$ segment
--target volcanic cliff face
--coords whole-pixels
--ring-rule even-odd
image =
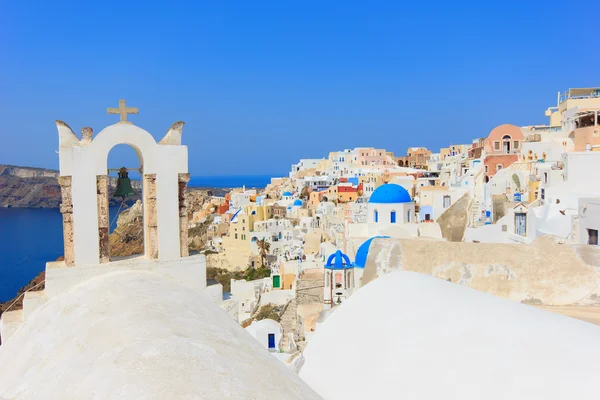
[[[61,191],[58,182],[59,171],[37,168],[0,165],[0,207],[46,208],[59,208],[61,201]],[[141,182],[137,181],[132,181],[132,187],[141,193]],[[109,184],[112,188],[116,187],[116,178],[110,177]],[[119,199],[111,199],[111,204],[119,204]],[[136,200],[140,198],[139,194],[131,198],[131,200]]]

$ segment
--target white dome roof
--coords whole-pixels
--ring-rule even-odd
[[[598,398],[597,378],[600,374],[600,327],[497,297],[426,275],[403,270],[385,275],[363,287],[347,300],[317,328],[304,353],[305,363],[299,375],[327,400],[376,399],[383,398],[412,399],[456,399],[465,400],[536,399],[553,400]]]
[[[319,399],[317,395],[290,370],[273,356],[222,310],[201,293],[196,292],[162,276],[146,272],[114,272],[92,279],[54,298],[34,312],[26,322],[0,349],[0,398],[15,399],[302,399]]]

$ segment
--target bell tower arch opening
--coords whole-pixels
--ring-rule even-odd
[[[119,214],[126,210],[131,213],[138,211],[130,208],[138,199],[143,203],[140,217],[133,215],[129,225],[121,228],[128,230],[121,232],[117,231],[116,234],[131,237],[134,242],[129,246],[127,254],[119,254],[120,256],[145,255],[154,258],[152,253],[147,253],[146,240],[146,217],[145,206],[147,202],[144,197],[145,193],[143,182],[143,169],[144,161],[142,153],[137,147],[129,144],[117,144],[110,149],[107,155],[107,162],[106,175],[97,175],[97,194],[99,233],[100,263],[107,262],[114,256],[111,252],[110,243],[110,234],[115,231]],[[136,239],[132,237],[137,233],[139,228],[143,231],[142,246],[139,250],[135,244]]]

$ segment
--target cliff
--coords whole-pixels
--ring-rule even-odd
[[[144,253],[143,222],[143,208],[140,200],[129,208],[121,212],[117,220],[117,226],[109,237],[110,255],[116,257],[122,257]],[[188,243],[190,251],[198,251],[202,249],[207,240],[207,230],[208,226],[212,220],[212,214],[209,214],[203,222],[195,224],[188,229]],[[187,211],[191,217],[196,212],[202,210],[211,203],[210,191],[204,190],[196,190],[192,189],[187,191],[186,196]]]
[[[0,207],[46,208],[59,208],[61,201],[61,191],[58,182],[59,172],[55,170],[27,167],[23,167],[4,165],[0,165]],[[140,181],[132,181],[132,186],[140,192],[141,192],[142,185]],[[109,181],[110,188],[115,188],[118,179],[111,177]],[[111,204],[119,204],[119,199],[111,199]],[[141,197],[136,194],[131,200],[135,201]]]

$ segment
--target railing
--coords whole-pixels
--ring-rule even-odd
[[[514,150],[511,150],[507,152],[508,151],[500,150],[493,150],[489,153],[487,154],[492,155],[505,155],[520,154],[520,150],[518,149]]]
[[[562,126],[532,126],[530,129],[531,131],[536,132],[558,132],[562,131]]]

